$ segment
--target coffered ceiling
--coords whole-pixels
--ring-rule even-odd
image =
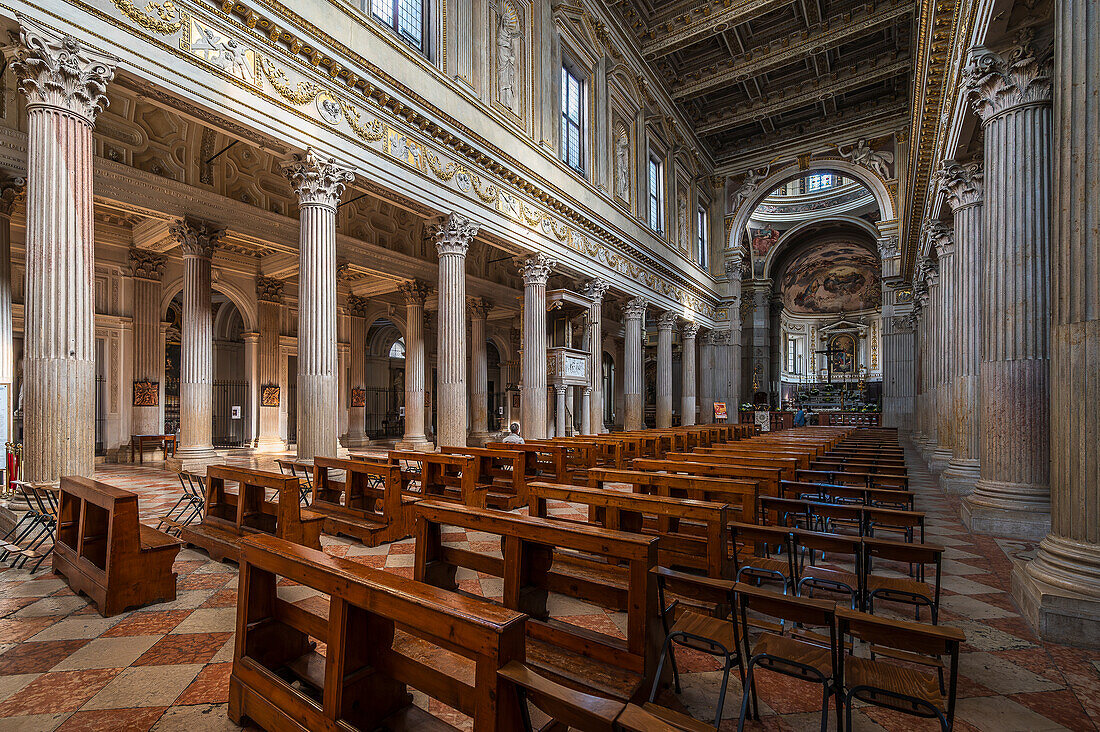
[[[877,120],[907,115],[912,27],[918,7],[914,0],[605,0],[629,32],[633,34],[644,57],[663,78],[676,101],[709,146],[719,165],[765,139],[780,138],[791,140],[850,123],[854,116],[871,113]]]

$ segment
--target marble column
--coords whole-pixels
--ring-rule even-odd
[[[589,355],[589,387],[585,398],[589,400],[589,420],[582,419],[582,430],[588,434],[600,434],[606,431],[603,420],[603,348],[602,315],[603,299],[610,287],[608,283],[597,278],[585,283],[581,293],[593,301],[588,312],[587,335],[587,348]]]
[[[256,447],[259,452],[279,452],[285,449],[285,443],[280,436],[279,406],[286,395],[280,392],[279,379],[280,340],[283,308],[282,301],[284,281],[259,275],[256,281],[259,330],[258,349],[258,373],[260,397],[257,407],[259,432]]]
[[[658,334],[656,384],[656,428],[671,428],[672,420],[672,404],[673,400],[672,387],[672,350],[673,332],[676,322],[676,315],[671,312],[665,312],[658,317]]]
[[[587,386],[582,389],[581,416],[581,420],[582,430],[593,424],[592,413],[592,388]],[[581,434],[590,434],[586,431],[582,431]]]
[[[178,449],[168,465],[171,470],[200,470],[218,458],[212,446],[213,395],[213,354],[211,257],[225,230],[190,219],[170,225],[170,233],[179,241],[183,256],[184,266],[180,377],[180,432]]]
[[[452,213],[434,229],[438,259],[438,346],[437,441],[440,446],[467,446],[467,393],[466,302],[465,261],[468,248],[480,227],[458,213]]]
[[[925,275],[924,261],[920,260],[914,278],[914,305],[913,314],[916,319],[915,347],[916,411],[916,429],[913,436],[913,443],[922,453],[928,438],[927,416],[926,412],[928,371],[927,354],[929,347],[928,322],[929,323],[927,282]]]
[[[954,312],[956,267],[954,254],[955,246],[953,229],[939,222],[934,222],[929,228],[929,236],[937,254],[938,274],[938,296],[935,310],[936,316],[936,343],[934,352],[936,381],[935,414],[937,442],[928,459],[930,470],[938,473],[943,471],[954,453],[955,427],[951,389],[955,360],[954,338],[960,328]]]
[[[984,126],[985,186],[982,291],[981,309],[983,324],[980,373],[980,479],[963,505],[962,519],[973,532],[1040,540],[1050,530],[1050,328],[1052,100],[1051,65],[1048,56],[1036,54],[1027,36],[1020,37],[1021,45],[1002,56],[983,48],[972,49],[964,75]],[[1076,129],[1080,122],[1069,116],[1062,122]]]
[[[260,391],[259,386],[259,356],[258,352],[259,340],[259,333],[255,331],[241,333],[244,344],[244,356],[245,368],[248,379],[248,398],[249,409],[243,420],[246,425],[245,444],[252,447],[257,443],[259,434],[258,423],[259,416],[258,409]]]
[[[487,349],[487,317],[493,307],[493,303],[483,298],[471,298],[468,302],[468,316],[470,320],[470,368],[471,438],[475,444],[485,444],[491,437],[488,427],[488,372]]]
[[[954,161],[944,161],[939,174],[954,216],[953,309],[951,320],[953,338],[949,348],[953,355],[949,385],[949,418],[953,423],[952,455],[941,476],[941,485],[949,492],[964,495],[971,493],[979,477],[979,371],[982,322],[980,303],[983,179],[981,163],[960,164]]]
[[[352,172],[310,148],[284,167],[284,172],[298,197],[300,218],[299,261],[297,413],[297,449],[299,459],[308,460],[316,456],[337,456],[339,391],[336,320],[336,217],[338,203],[346,187],[354,178]]]
[[[713,339],[715,331],[708,331],[702,338],[698,358],[701,375],[699,382],[699,396],[700,404],[699,423],[704,424],[714,423],[713,405],[715,400],[714,391],[714,350]],[[735,410],[737,405],[730,405]]]
[[[883,375],[883,397],[882,418],[883,426],[896,428],[902,432],[912,434],[916,418],[914,400],[916,392],[916,344],[914,332],[918,320],[910,301],[899,302],[899,294],[905,292],[908,298],[913,298],[913,287],[897,288],[896,284],[884,286],[883,348],[882,353]]]
[[[24,365],[24,480],[34,483],[58,481],[60,476],[93,474],[95,431],[94,417],[95,341],[94,336],[93,125],[99,112],[107,106],[106,88],[113,78],[116,59],[91,50],[75,39],[40,26],[26,18],[20,18],[20,43],[12,66],[27,104],[27,194]]]
[[[542,439],[547,436],[547,377],[546,286],[549,275],[556,263],[544,254],[537,253],[528,258],[515,261],[525,284],[524,296],[521,374],[521,433],[525,438]]]
[[[636,297],[628,301],[623,309],[624,317],[624,379],[623,383],[624,403],[624,429],[628,431],[644,429],[644,356],[642,334],[648,302],[644,298]]]
[[[368,298],[350,295],[347,299],[347,311],[349,318],[349,335],[348,386],[349,390],[348,427],[346,438],[346,447],[360,447],[370,443],[365,431],[366,339],[367,325],[365,317],[369,302]],[[361,390],[364,398],[364,406],[356,406],[354,396],[356,390]]]
[[[555,407],[555,436],[559,437],[563,437],[567,435],[567,416],[566,401],[567,387],[564,385],[556,385],[553,387],[556,396]]]
[[[682,392],[681,425],[688,426],[696,424],[696,385],[697,379],[696,360],[697,356],[696,347],[696,339],[699,327],[696,323],[686,323],[681,330],[682,356]]]
[[[922,344],[925,369],[924,421],[925,425],[925,438],[922,448],[923,457],[927,463],[937,448],[938,442],[937,430],[938,426],[938,394],[939,362],[938,357],[941,337],[939,315],[941,304],[939,295],[940,291],[938,265],[935,260],[927,258],[923,261],[924,276],[926,283],[927,303],[924,315],[926,321],[925,330],[925,338]]]
[[[133,358],[132,370],[133,390],[131,429],[132,434],[158,434],[162,432],[160,397],[164,365],[163,342],[160,336],[161,317],[160,313],[162,289],[161,282],[166,259],[163,255],[132,247],[129,251],[129,260],[133,282],[132,286]]]
[[[1012,578],[1013,595],[1043,640],[1095,648],[1100,646],[1100,439],[1100,417],[1096,408],[1100,401],[1100,234],[1100,162],[1095,149],[1095,131],[1100,128],[1100,10],[1094,0],[1058,0],[1054,3],[1056,50],[1053,129],[1057,131],[1054,144],[1054,207],[1052,248],[1051,429],[1051,531],[1040,543],[1036,558],[1016,565]]]
[[[13,393],[15,372],[12,315],[11,246],[11,218],[15,207],[25,200],[25,178],[2,178],[0,182],[0,383],[9,384],[9,400],[6,414],[0,415],[10,427],[11,415],[17,405],[17,394]],[[14,438],[9,434],[9,441]]]
[[[425,324],[424,303],[431,290],[426,284],[415,280],[403,283],[399,288],[406,301],[405,346],[405,428],[403,440],[397,444],[398,449],[429,451],[435,446],[426,438],[425,429],[426,420],[425,401],[426,381]]]

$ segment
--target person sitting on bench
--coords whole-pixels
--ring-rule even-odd
[[[509,429],[509,433],[501,440],[503,443],[514,444],[522,444],[526,441],[519,435],[520,427],[519,422],[512,422]]]

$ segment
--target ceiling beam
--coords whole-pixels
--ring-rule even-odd
[[[855,15],[837,16],[812,28],[751,50],[725,64],[720,65],[717,71],[708,75],[688,75],[682,83],[673,86],[672,96],[678,100],[693,98],[722,87],[749,79],[805,57],[842,44],[850,39],[895,23],[913,12],[915,7],[911,0],[895,0]]]
[[[696,132],[701,136],[712,135],[721,131],[766,118],[787,111],[815,103],[823,99],[848,92],[869,84],[885,80],[909,71],[913,62],[908,57],[890,53],[873,60],[857,64],[791,89],[768,96],[756,103],[740,107],[697,121]]]
[[[751,20],[784,5],[790,4],[791,0],[711,0],[648,32],[651,39],[643,45],[642,52],[646,59],[651,61],[681,49],[686,46],[724,32],[735,25]]]

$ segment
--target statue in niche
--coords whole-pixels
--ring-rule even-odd
[[[630,202],[629,190],[630,186],[630,169],[629,160],[630,156],[629,145],[629,139],[626,129],[620,126],[616,135],[615,150],[615,194],[621,201]]]
[[[514,112],[518,113],[517,67],[519,54],[519,39],[521,35],[519,17],[515,8],[510,2],[503,2],[498,12],[497,46],[498,99],[502,105]]]
[[[894,162],[894,154],[887,151],[874,151],[865,138],[860,138],[857,142],[848,152],[844,152],[843,146],[837,146],[837,150],[841,157],[849,160],[854,164],[873,170],[878,175],[885,180],[891,179],[891,174],[888,166]]]
[[[753,197],[763,181],[767,178],[770,170],[770,166],[758,170],[750,169],[745,175],[741,185],[733,195],[731,210],[734,211],[738,210],[745,201]]]
[[[688,246],[688,228],[687,205],[687,197],[682,192],[678,198],[678,226],[677,233],[679,245],[681,249],[686,251]]]

